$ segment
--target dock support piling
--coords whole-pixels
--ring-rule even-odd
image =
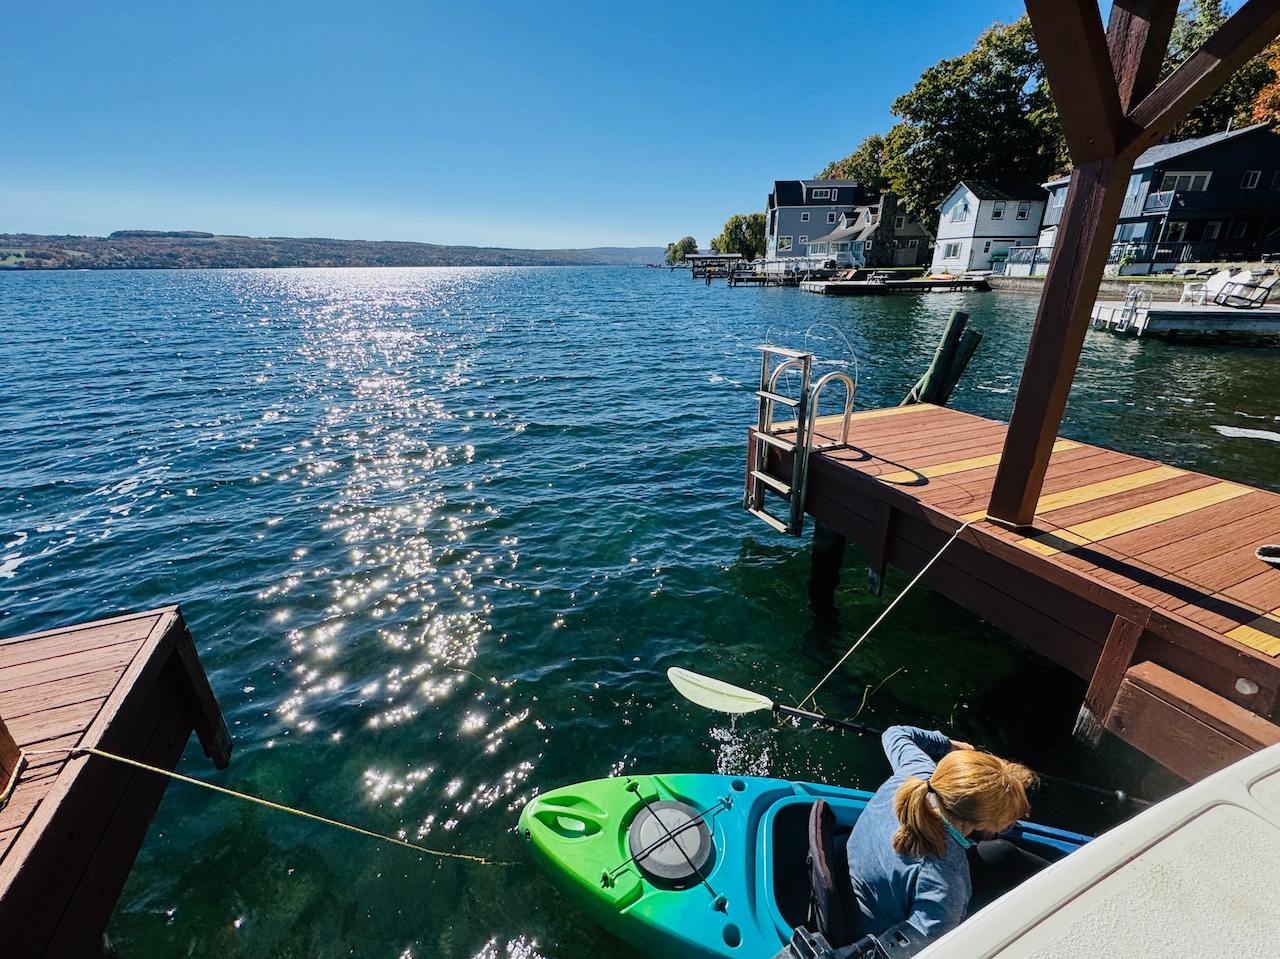
[[[811,611],[821,619],[834,619],[838,612],[834,597],[843,564],[847,541],[845,536],[833,528],[819,521],[815,521],[811,552],[811,564],[809,584],[809,603]]]
[[[877,505],[876,525],[868,549],[869,555],[867,581],[867,590],[875,597],[882,596],[888,557],[888,546],[893,527],[894,509],[886,503],[880,501]]]
[[[1126,672],[1132,663],[1140,639],[1145,629],[1145,623],[1136,623],[1117,614],[1114,619],[1077,718],[1073,735],[1093,748],[1097,746],[1104,730],[1107,717],[1115,700]]]

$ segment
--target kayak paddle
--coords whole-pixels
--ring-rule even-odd
[[[767,709],[777,714],[805,719],[837,728],[861,732],[879,733],[868,726],[835,719],[815,712],[776,703],[762,694],[717,680],[680,667],[670,667],[667,672],[668,678],[677,691],[687,699],[706,708],[722,712],[738,714]]]
[[[688,700],[711,710],[737,714],[767,709],[777,714],[805,719],[836,728],[879,736],[884,731],[869,726],[836,719],[818,713],[776,703],[762,694],[702,675],[681,667],[670,667],[667,672],[668,678],[677,691]],[[1075,788],[1107,795],[1122,802],[1132,802],[1143,805],[1150,805],[1150,801],[1131,797],[1121,790],[1113,790],[1046,774],[1037,774],[1042,781],[1056,782]]]

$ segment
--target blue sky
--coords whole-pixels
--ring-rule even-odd
[[[808,177],[894,122],[888,107],[933,62],[968,51],[984,27],[1022,15],[1021,2],[818,0],[805,4],[709,1],[690,4],[561,0],[435,0],[151,2],[61,0],[15,6],[0,29],[0,232],[103,235],[119,228],[193,229],[260,236],[318,236],[536,248],[662,245],[689,233],[705,246],[732,213],[760,211],[774,179]]]

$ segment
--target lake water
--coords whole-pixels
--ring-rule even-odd
[[[854,299],[708,285],[662,269],[450,269],[0,274],[0,633],[8,636],[179,602],[235,738],[231,768],[217,774],[192,740],[180,771],[436,848],[492,857],[496,867],[428,857],[179,784],[171,784],[108,930],[123,957],[583,957],[630,952],[560,900],[527,860],[513,826],[533,792],[596,776],[667,770],[755,773],[874,787],[887,771],[875,739],[772,724],[766,713],[728,719],[683,702],[665,681],[665,668],[681,664],[792,703],[809,690],[906,582],[894,573],[882,600],[865,593],[865,559],[851,548],[838,597],[839,627],[817,630],[806,608],[807,542],[777,535],[739,509],[749,427],[762,339],[857,355],[859,408],[898,403],[927,364],[950,310],[964,308],[986,338],[951,405],[1001,419],[1010,412],[1036,304],[1025,295],[969,293]],[[1085,686],[923,587],[913,592],[818,696],[825,710],[880,726],[900,721],[941,728],[1084,786],[1048,782],[1037,797],[1034,819],[1095,832],[1135,811],[1107,790],[1158,799],[1176,785],[1166,773],[1110,736],[1093,752],[1069,737]],[[1280,491],[1276,349],[1139,342],[1090,333],[1063,435]]]

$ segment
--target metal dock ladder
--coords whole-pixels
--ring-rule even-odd
[[[744,502],[745,509],[779,532],[799,536],[803,527],[809,456],[813,449],[829,449],[847,445],[855,389],[853,381],[844,373],[832,372],[812,383],[814,353],[762,344],[762,362],[755,452]],[[813,446],[817,405],[822,389],[833,379],[843,381],[847,392],[840,441]],[[770,448],[786,453],[794,453],[792,475],[788,480],[768,471]],[[800,382],[797,397],[780,392],[779,384],[783,373],[798,372]],[[766,492],[776,493],[787,505],[785,519],[766,509]],[[794,410],[795,421],[774,423],[774,408],[779,405]],[[793,430],[794,438],[779,436],[779,432]]]

